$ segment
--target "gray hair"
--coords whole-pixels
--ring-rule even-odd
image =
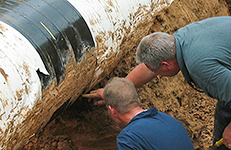
[[[106,85],[104,89],[103,96],[105,101],[107,105],[112,107],[116,109],[118,112],[124,114],[130,111],[130,109],[140,105],[140,104],[137,92],[135,87],[133,83],[129,80],[125,78],[121,78],[115,77],[109,81]]]
[[[165,61],[170,60],[174,58],[176,53],[175,50],[175,40],[174,36],[168,34],[163,32],[156,32],[143,37],[137,48],[136,55],[136,60],[138,64],[143,63],[144,63],[155,69],[159,68],[162,62]]]

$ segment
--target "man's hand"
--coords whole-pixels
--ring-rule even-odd
[[[87,98],[90,100],[88,101],[93,100],[95,105],[104,105],[105,103],[104,99],[103,101],[104,97],[103,99],[103,93],[104,89],[103,88],[99,88],[101,89],[91,91],[89,94],[83,94],[82,96]]]
[[[231,122],[225,129],[223,133],[223,143],[227,148],[231,149]]]

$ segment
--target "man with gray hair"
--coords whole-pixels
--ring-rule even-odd
[[[214,134],[214,142],[222,138],[223,138],[224,144],[217,149],[224,150],[231,149],[231,70],[231,17],[227,16],[228,17],[214,17],[190,24],[180,29],[172,35],[161,32],[156,32],[146,36],[141,41],[138,46],[136,54],[137,58],[137,63],[140,64],[126,77],[129,79],[138,87],[146,83],[152,79],[157,75],[168,76],[170,77],[176,75],[181,70],[187,82],[198,91],[203,91],[209,96],[218,100],[215,113]]]
[[[117,146],[119,150],[136,150],[134,149],[141,150],[193,150],[194,148],[192,143],[189,137],[187,132],[181,123],[174,118],[169,115],[162,112],[158,111],[155,107],[148,110],[145,110],[141,107],[136,89],[133,83],[129,80],[125,78],[119,78],[115,77],[107,83],[104,89],[102,98],[105,100],[108,109],[112,118],[115,122],[120,128],[124,128],[119,134],[117,138]]]

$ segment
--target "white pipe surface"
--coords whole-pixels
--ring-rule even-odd
[[[16,130],[15,126],[16,127],[23,122],[28,112],[32,111],[34,104],[41,100],[41,83],[37,73],[35,72],[38,70],[48,75],[48,73],[38,53],[26,38],[16,30],[8,25],[0,21],[0,42],[1,40],[0,49],[0,117],[1,119],[0,124],[0,128],[1,138],[9,138],[9,134],[12,132],[7,132],[11,126],[11,130]],[[0,149],[4,149],[4,147],[0,147]]]
[[[139,21],[138,19],[142,20],[142,18],[138,18],[134,19],[135,13],[151,13],[153,14],[165,7],[169,6],[174,0],[112,0],[108,1],[102,0],[68,0],[81,14],[85,20],[89,27],[95,40],[99,36],[104,39],[104,43],[108,49],[97,49],[104,54],[97,58],[98,62],[104,61],[104,60],[108,59],[109,54],[114,53],[118,53],[120,50],[119,46],[120,46],[124,36],[126,35],[126,29],[131,27]],[[103,72],[99,66],[96,70],[96,74],[99,76]],[[97,44],[96,40],[95,42],[96,46]],[[114,33],[113,35],[112,37],[112,33]]]

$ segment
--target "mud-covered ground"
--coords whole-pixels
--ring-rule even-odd
[[[31,149],[48,150],[73,150],[77,149],[82,150],[112,150],[116,149],[116,137],[120,130],[114,123],[109,116],[105,106],[94,106],[92,102],[89,102],[85,99],[80,97],[75,103],[44,128],[34,135],[22,149],[27,150]],[[163,77],[158,77],[149,83],[138,89],[138,92],[144,108],[157,107],[159,110],[167,113],[179,120],[185,127],[193,142],[195,149],[200,150],[205,150],[212,145],[214,113],[216,100],[210,98],[204,94],[196,91],[189,86],[185,81],[181,73],[180,72],[177,76],[169,78]],[[227,0],[175,0],[170,7],[157,13],[155,18],[153,20],[153,25],[148,32],[163,31],[172,34],[178,29],[192,22],[215,16],[225,16],[229,15],[229,9],[231,2]],[[135,59],[135,53],[136,47],[133,47],[130,52],[126,54],[110,75],[93,89],[96,89],[104,86],[108,79],[114,76],[124,77],[136,66]]]

